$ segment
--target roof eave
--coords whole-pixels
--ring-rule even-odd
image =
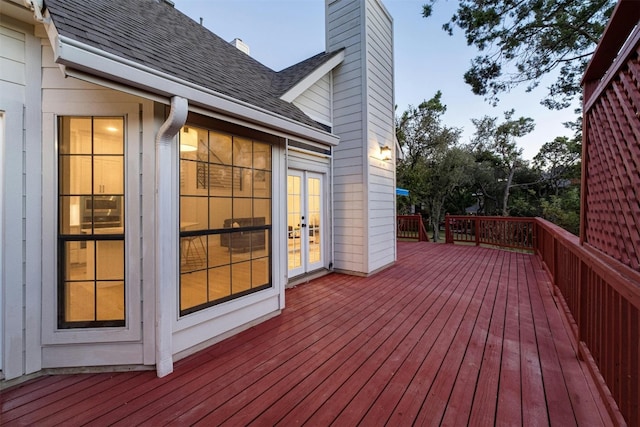
[[[251,122],[261,124],[271,128],[333,146],[338,145],[339,137],[322,130],[247,103],[129,60],[58,34],[55,28],[47,28],[54,51],[55,62],[64,66],[63,70],[70,68],[111,81],[121,84],[122,91],[131,86],[133,94],[141,96],[146,92],[152,95],[159,95],[165,99],[167,104],[172,96],[185,97],[191,104]],[[157,96],[149,97],[157,100]]]

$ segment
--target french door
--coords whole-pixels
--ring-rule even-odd
[[[287,231],[288,253],[288,265],[289,277],[294,277],[323,267],[324,263],[323,257],[324,249],[324,226],[325,222],[323,204],[323,175],[306,171],[289,170],[287,183],[288,217]]]

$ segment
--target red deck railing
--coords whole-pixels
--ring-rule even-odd
[[[473,243],[477,246],[484,245],[534,251],[534,218],[497,217],[489,216],[456,216],[446,215],[445,220],[445,238],[447,243],[461,242],[466,243]]]
[[[561,300],[572,316],[572,325],[581,356],[584,360],[591,361],[590,366],[598,366],[592,373],[595,379],[599,379],[598,371],[605,383],[596,380],[603,398],[614,399],[628,425],[640,425],[640,374],[640,274],[587,245],[580,245],[578,238],[557,226],[541,219],[536,219],[536,250],[553,279],[554,289],[561,296]]]
[[[580,357],[588,362],[603,398],[610,403],[610,416],[620,424],[640,425],[640,273],[585,244],[581,246],[578,237],[551,223],[539,218],[480,217],[470,216],[447,216],[445,234],[448,243],[460,242],[509,248],[532,250],[540,257],[552,280],[554,293],[564,307],[573,330]]]
[[[397,239],[414,239],[420,241],[429,241],[427,232],[422,219],[421,215],[399,215],[397,218]]]

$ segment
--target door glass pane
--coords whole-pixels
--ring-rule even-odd
[[[308,192],[308,216],[307,221],[309,244],[309,251],[308,255],[309,263],[315,263],[321,261],[321,243],[320,239],[321,235],[321,209],[320,178],[308,178],[307,182]]]
[[[288,190],[288,228],[287,232],[288,250],[288,265],[289,269],[293,269],[301,267],[302,263],[301,230],[301,226],[300,222],[302,214],[301,197],[301,177],[294,175],[288,175]]]

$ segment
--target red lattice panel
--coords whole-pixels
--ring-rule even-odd
[[[637,44],[633,55],[617,72],[616,76],[608,85],[585,115],[586,129],[585,141],[586,145],[585,189],[586,203],[584,238],[586,242],[634,269],[640,272],[640,62],[640,44]]]

